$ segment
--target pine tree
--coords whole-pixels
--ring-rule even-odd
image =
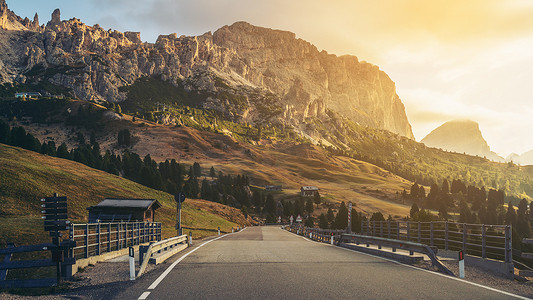
[[[417,204],[415,203],[413,203],[411,208],[410,211],[410,217],[413,218],[414,218],[415,215],[419,212],[419,208]]]
[[[308,200],[307,198],[305,209],[310,215],[314,210],[313,201],[309,198]]]
[[[326,215],[328,223],[332,223],[335,217],[334,214],[333,210],[330,208],[329,207]]]
[[[313,201],[317,206],[318,209],[318,206],[321,202],[321,197],[318,191],[314,194],[314,199]]]
[[[348,211],[344,201],[341,204],[336,216],[332,227],[335,229],[346,229],[348,224],[348,219],[347,221],[348,215]]]
[[[319,221],[318,219],[319,225],[318,223],[319,228],[323,229],[327,229],[329,226],[329,224],[326,216],[323,212],[319,217]]]
[[[201,171],[201,167],[199,163],[198,162],[194,162],[193,167],[193,172],[195,173],[193,173],[195,177],[201,177],[202,173]]]

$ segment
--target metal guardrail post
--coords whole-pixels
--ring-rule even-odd
[[[373,236],[376,236],[376,224],[375,226],[376,221],[372,221],[372,228]]]
[[[448,250],[448,243],[449,235],[448,230],[449,232],[448,223],[449,222],[445,221],[445,241],[444,239],[445,246],[445,250]]]
[[[505,262],[508,263],[512,263],[512,226],[510,225],[506,226],[505,227]]]
[[[483,223],[482,228],[482,258],[486,258],[486,227]]]
[[[389,238],[391,238],[391,230],[390,221],[387,221],[387,233],[388,231],[387,236]]]
[[[432,221],[430,224],[430,245],[433,246],[434,246],[434,224]]]
[[[462,248],[464,254],[468,253],[466,251],[467,235],[467,227],[466,223],[463,223],[463,231]]]

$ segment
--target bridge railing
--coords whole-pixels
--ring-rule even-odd
[[[72,257],[79,259],[86,258],[93,256],[97,256],[105,253],[119,250],[144,243],[161,240],[161,223],[156,222],[152,223],[138,222],[127,222],[115,223],[97,223],[71,224],[69,232],[70,239],[76,241],[76,245],[73,249]]]
[[[462,250],[465,254],[504,261],[508,263],[512,263],[512,230],[510,225],[492,225],[459,223],[442,221],[432,222],[390,221],[361,221],[361,233],[367,236],[371,236],[415,242],[421,243],[447,250]]]

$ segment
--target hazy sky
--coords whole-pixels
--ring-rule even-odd
[[[238,21],[246,21],[255,25],[293,31],[297,36],[314,44],[319,48],[338,55],[349,54],[379,66],[396,82],[398,94],[404,103],[417,140],[421,139],[433,129],[446,121],[459,118],[477,121],[492,150],[504,156],[512,152],[521,153],[533,149],[533,105],[531,101],[533,86],[533,1],[527,0],[337,0],[307,0],[303,1],[269,0],[258,1],[244,0],[63,0],[7,0],[8,6],[19,15],[32,18],[35,12],[39,13],[41,24],[49,21],[52,10],[60,7],[62,19],[78,18],[90,25],[97,24],[122,31],[140,31],[142,40],[153,42],[159,34],[198,35]]]

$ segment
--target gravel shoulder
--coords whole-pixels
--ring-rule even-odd
[[[521,282],[517,280],[510,279],[496,273],[491,272],[479,267],[465,265],[465,276],[464,280],[470,282],[493,288],[533,299],[533,281]],[[459,274],[458,260],[445,260],[441,262],[458,278]],[[414,266],[438,272],[437,268],[432,266],[430,261],[424,260],[424,261],[414,264]]]

